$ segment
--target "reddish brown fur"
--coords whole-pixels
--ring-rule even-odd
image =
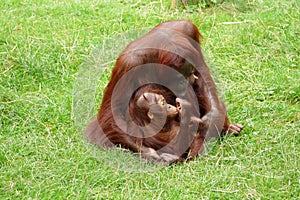
[[[173,93],[166,88],[161,86],[153,84],[148,84],[138,89],[133,95],[131,100],[129,104],[129,111],[130,115],[136,124],[140,126],[146,126],[151,121],[147,115],[149,108],[142,108],[137,106],[137,100],[146,92],[154,93],[160,95],[169,94]],[[156,150],[159,150],[164,147],[168,145],[175,137],[179,129],[179,124],[177,115],[172,117],[167,117],[164,125],[162,129],[157,134],[150,138],[147,134],[143,139],[143,145],[150,147]],[[164,114],[157,112],[154,117],[154,121],[156,120],[155,118]],[[152,102],[147,102],[144,104],[148,104]],[[170,149],[168,153],[173,152]]]
[[[226,109],[224,103],[218,98],[215,84],[211,76],[200,49],[200,40],[202,37],[195,25],[187,21],[180,20],[176,21],[169,21],[162,23],[155,27],[147,34],[129,44],[119,56],[113,69],[111,77],[104,93],[102,103],[96,119],[88,126],[85,134],[89,141],[102,147],[114,144],[118,144],[135,152],[140,152],[143,154],[152,154],[150,157],[160,159],[156,152],[152,149],[158,149],[171,140],[158,135],[146,140],[134,137],[124,132],[117,126],[116,121],[113,116],[114,111],[121,120],[125,119],[128,111],[122,106],[112,107],[112,96],[116,85],[123,75],[141,65],[148,63],[155,63],[169,66],[181,73],[184,77],[188,79],[190,75],[189,68],[192,65],[196,70],[194,74],[200,78],[192,84],[192,88],[196,95],[198,102],[198,106],[192,109],[192,115],[199,117],[205,121],[206,125],[201,128],[190,146],[193,157],[197,155],[201,149],[205,137],[216,137],[220,135],[221,130],[226,133],[230,127],[226,113]],[[134,91],[140,82],[147,81],[147,71],[134,79],[123,82],[124,86],[123,90]],[[162,93],[168,103],[175,105],[175,96],[172,92],[159,89]],[[163,80],[166,75],[160,70],[153,71],[158,80]],[[122,90],[114,96],[117,99],[125,99],[126,93]],[[137,119],[140,117],[139,113],[134,113],[133,117]],[[186,95],[188,100],[192,95],[189,91]],[[236,132],[240,131],[242,127],[240,129],[233,125]],[[167,123],[165,127],[171,127],[171,133],[173,126]],[[179,146],[181,142],[180,137],[177,141]],[[209,127],[213,127],[210,131]],[[213,129],[217,126],[217,130]]]
[[[150,136],[145,133],[142,143],[144,146],[152,148],[160,153],[168,153],[164,158],[171,162],[176,156],[177,160],[182,160],[186,158],[189,145],[180,147],[177,143],[183,143],[183,139],[187,144],[191,144],[193,137],[188,142],[187,133],[191,131],[189,129],[192,127],[188,124],[192,123],[196,124],[200,131],[207,125],[200,119],[195,116],[189,115],[191,107],[191,105],[183,100],[176,98],[178,114],[170,116],[168,115],[163,127],[158,133],[153,136]],[[162,86],[154,84],[148,84],[138,89],[134,94],[129,104],[129,112],[135,123],[143,127],[150,123],[151,121],[147,115],[150,108],[149,104],[158,104],[157,102],[153,102],[143,97],[143,106],[137,106],[138,99],[140,101],[140,97],[147,93],[161,95],[170,93],[172,92]],[[156,111],[152,123],[154,127],[156,122],[156,121],[160,122],[160,116],[165,114],[166,111],[165,108],[160,108],[162,112]],[[180,122],[182,114],[185,116],[187,123],[181,126],[179,120]],[[202,141],[198,148],[194,145],[191,147],[201,149]],[[197,140],[200,137],[196,136]],[[170,159],[167,157],[171,155]],[[168,104],[166,105],[173,106]]]

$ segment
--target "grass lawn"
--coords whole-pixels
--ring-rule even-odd
[[[204,9],[197,6],[190,6],[186,9],[170,10],[170,1],[99,1],[91,0],[83,1],[67,0],[63,1],[37,0],[27,1],[7,0],[0,3],[0,180],[0,199],[255,199],[298,199],[300,195],[300,68],[299,64],[300,50],[300,5],[298,0],[285,0],[277,1],[267,0],[227,1],[212,8]],[[124,152],[92,152],[82,139],[81,130],[83,125],[91,116],[95,115],[101,101],[101,96],[109,77],[114,60],[126,44],[146,29],[147,30],[161,22],[170,19],[188,19],[197,25],[205,39],[202,46],[212,67],[213,73],[226,102],[231,121],[241,123],[246,126],[239,137],[227,137],[217,143],[206,155],[191,162],[170,167],[150,167],[152,171],[134,171],[134,161]],[[95,63],[106,66],[105,70],[94,72]],[[113,155],[115,159],[111,161],[106,158]]]

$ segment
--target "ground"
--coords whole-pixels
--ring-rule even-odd
[[[186,8],[170,9],[170,1],[63,1],[32,1],[5,1],[0,4],[0,189],[0,199],[89,199],[93,198],[102,199],[243,199],[297,199],[300,195],[299,187],[300,181],[299,151],[300,147],[300,108],[299,23],[299,1],[277,1],[266,0],[228,1],[206,9],[194,4]],[[139,166],[134,165],[136,159],[124,152],[100,152],[96,149],[88,148],[82,138],[80,128],[87,119],[82,117],[96,114],[114,60],[127,42],[128,33],[140,33],[142,29],[148,30],[157,24],[168,19],[188,19],[197,25],[205,39],[202,47],[211,66],[215,79],[219,84],[220,93],[226,102],[231,120],[243,124],[245,128],[239,137],[225,137],[222,141],[218,141],[207,154],[189,163],[167,167]],[[92,76],[90,80],[98,80],[94,85],[97,89],[95,94],[78,87],[78,82],[82,76],[82,68],[89,66],[89,59],[99,51],[111,55],[104,60],[111,61],[99,77]],[[94,105],[89,105],[90,111],[79,107],[75,103],[82,95],[95,101]],[[113,43],[113,48],[100,49],[104,41]],[[108,160],[113,155],[113,161]]]

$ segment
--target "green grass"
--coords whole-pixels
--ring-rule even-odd
[[[213,8],[203,10],[196,7],[186,10],[169,10],[169,1],[66,1],[26,1],[8,0],[0,4],[0,174],[0,199],[184,199],[297,199],[300,195],[300,164],[299,160],[300,138],[300,68],[299,64],[300,28],[300,6],[297,0],[272,1],[268,0],[228,1]],[[169,19],[189,19],[197,25],[206,39],[203,44],[203,48],[213,65],[213,73],[222,87],[231,120],[244,124],[245,128],[239,137],[227,137],[217,143],[207,155],[185,164],[169,167],[158,167],[149,172],[142,173],[124,170],[124,165],[131,169],[133,160],[126,160],[125,152],[92,152],[81,138],[80,127],[87,117],[94,115],[101,101],[101,94],[109,77],[109,68],[98,77],[92,74],[91,80],[99,80],[93,85],[85,84],[89,87],[96,87],[97,94],[90,94],[88,89],[83,96],[93,99],[98,97],[93,107],[88,111],[73,104],[85,85],[80,82],[87,74],[83,67],[90,66],[87,60],[93,57],[91,53],[105,41],[110,41],[131,30],[153,27],[160,22]],[[121,38],[112,44],[113,49],[108,48],[104,60],[92,61],[102,63],[114,60],[127,41]],[[124,163],[118,171],[117,160],[109,161],[106,157],[114,155]]]

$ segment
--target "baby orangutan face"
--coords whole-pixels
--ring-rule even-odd
[[[167,115],[168,118],[173,118],[177,116],[178,114],[178,109],[174,106],[170,104],[168,104],[163,96],[155,93],[151,93],[145,92],[144,94],[140,96],[137,102],[137,106],[138,106],[147,110],[148,110],[147,114],[150,119],[152,119],[158,116],[159,115]]]

